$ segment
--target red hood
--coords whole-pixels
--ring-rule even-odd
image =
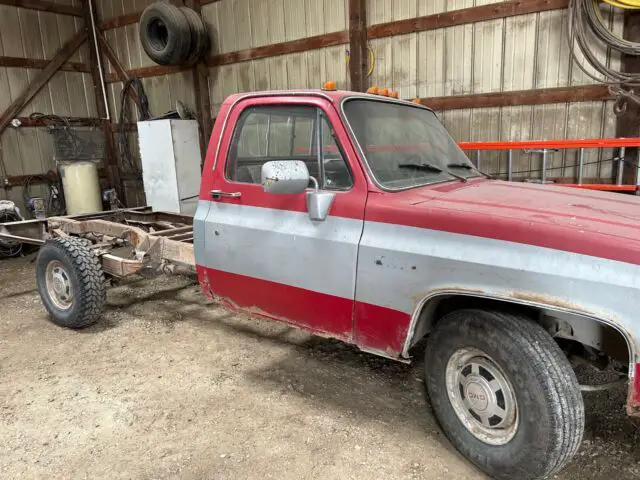
[[[372,208],[376,220],[395,223],[530,244],[633,263],[640,264],[640,198],[616,193],[583,190],[560,186],[484,180],[478,179],[467,183],[455,182],[401,192],[383,194],[386,207]]]

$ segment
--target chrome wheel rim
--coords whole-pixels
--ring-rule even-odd
[[[62,310],[66,310],[72,307],[74,297],[74,291],[70,276],[65,267],[60,261],[53,260],[46,266],[45,278],[47,293],[49,297],[56,307]]]
[[[446,385],[450,402],[459,419],[471,434],[480,440],[491,445],[503,445],[511,441],[517,432],[518,424],[518,409],[513,387],[501,368],[488,354],[476,348],[468,347],[457,350],[449,359],[446,369]]]

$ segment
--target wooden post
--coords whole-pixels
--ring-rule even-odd
[[[626,110],[622,115],[618,116],[616,126],[616,137],[636,137],[640,136],[640,106],[632,101],[628,101],[626,105]],[[640,12],[632,10],[625,10],[624,17],[624,26],[623,35],[625,39],[634,42],[640,42]],[[640,57],[627,55],[623,55],[622,61],[623,65],[623,71],[630,73],[640,73]],[[623,167],[623,184],[636,184],[638,176],[638,169],[628,164]],[[637,166],[639,152],[638,148],[627,148],[625,151],[625,159],[629,162]],[[616,177],[617,164],[612,171],[614,182]],[[635,94],[640,94],[636,88]]]
[[[368,82],[367,77],[367,32],[366,9],[366,0],[349,0],[349,32],[350,52],[349,71],[351,90],[363,92],[367,89]]]
[[[33,79],[20,95],[0,116],[0,136],[10,123],[13,118],[16,117],[61,67],[76,51],[87,38],[85,32],[79,32],[71,39],[58,51],[54,57]]]
[[[97,26],[97,20],[95,16],[96,9],[94,0],[86,0],[83,4],[83,15],[86,33],[89,43],[90,62],[91,72],[94,88],[97,112],[99,116],[102,120],[102,124],[105,137],[106,168],[108,181],[111,187],[115,188],[118,198],[125,203],[124,192],[119,170],[111,122],[108,118],[108,108],[105,104],[102,94],[102,83],[105,79],[101,77],[98,65],[98,58],[95,46],[97,39],[94,35],[92,27],[92,20]],[[91,15],[90,2],[93,9],[94,16]]]
[[[209,70],[203,57],[192,69],[194,90],[196,105],[196,116],[200,126],[200,141],[201,153],[203,157],[202,163],[206,154],[209,138],[213,128],[213,124],[211,116],[211,105],[209,89]],[[194,9],[200,16],[201,12],[201,1],[197,0],[185,0],[185,6]]]
[[[117,56],[104,37],[99,31],[97,35],[101,52],[104,53],[109,62],[112,66],[120,82],[127,82],[130,78],[128,73],[117,57]],[[132,100],[139,106],[141,105],[136,90],[129,88],[127,91]]]

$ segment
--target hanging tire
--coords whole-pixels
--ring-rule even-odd
[[[190,27],[192,51],[186,61],[187,65],[192,65],[196,63],[206,54],[209,49],[210,44],[208,31],[205,22],[197,12],[187,7],[181,7],[181,10],[187,19]]]
[[[578,450],[584,429],[584,405],[575,374],[561,349],[541,326],[524,316],[481,310],[459,310],[447,315],[439,321],[428,339],[425,356],[426,384],[433,408],[444,433],[458,450],[477,466],[493,478],[505,480],[529,480],[546,478],[560,470]]]
[[[140,18],[139,33],[142,46],[149,57],[155,62],[162,65],[179,65],[184,63],[189,57],[192,47],[191,28],[187,19],[181,9],[173,5],[165,3],[153,3],[144,10]]]
[[[77,329],[87,327],[93,324],[101,317],[106,301],[106,289],[104,273],[99,259],[90,248],[90,244],[84,239],[69,237],[61,237],[46,242],[41,248],[37,258],[36,271],[38,291],[45,307],[51,316],[52,321],[56,324],[64,327]]]

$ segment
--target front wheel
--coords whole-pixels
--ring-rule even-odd
[[[580,444],[584,428],[584,406],[576,377],[565,355],[543,328],[525,316],[482,310],[460,310],[446,315],[436,326],[429,338],[426,351],[426,385],[436,415],[445,433],[456,448],[478,467],[496,479],[543,479],[559,471],[574,455]]]

